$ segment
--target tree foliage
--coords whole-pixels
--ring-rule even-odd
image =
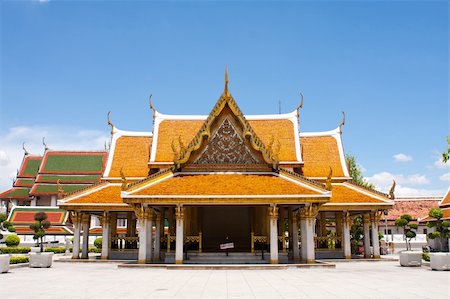
[[[373,190],[376,187],[371,183],[369,182],[363,177],[361,168],[356,161],[356,160],[355,156],[347,154],[346,157],[346,161],[349,169],[350,175],[353,181],[354,182],[359,185]]]
[[[1,239],[3,238],[3,234],[1,232],[4,231],[15,232],[15,229],[11,222],[10,222],[6,220],[7,218],[5,214],[0,214],[0,240]]]
[[[40,251],[43,252],[43,238],[45,235],[45,230],[49,228],[51,225],[49,221],[45,219],[47,219],[47,214],[43,212],[39,212],[34,215],[34,219],[35,221],[34,223],[30,225],[30,227],[34,232],[34,234],[33,239],[37,241],[40,245]]]
[[[406,248],[407,250],[411,250],[411,239],[412,239],[416,237],[416,233],[415,231],[418,227],[418,225],[414,223],[409,223],[414,219],[408,214],[404,214],[399,218],[395,220],[395,225],[398,227],[402,227],[403,229],[403,233],[405,240],[406,244]]]
[[[428,238],[432,239],[436,239],[438,241],[439,251],[446,251],[446,240],[450,238],[450,221],[442,220],[443,216],[443,211],[438,208],[434,208],[429,211],[428,216],[436,220],[427,222],[427,226],[436,230],[428,234]]]
[[[447,163],[450,159],[450,137],[447,137],[447,151],[442,153],[442,159],[443,163]]]
[[[361,215],[357,215],[359,216],[354,217],[353,222],[350,229],[351,244],[351,248],[352,252],[353,253],[357,254],[359,251],[359,245],[363,238],[363,232],[364,234],[363,227],[363,218]]]

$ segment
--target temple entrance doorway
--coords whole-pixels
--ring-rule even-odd
[[[221,207],[202,207],[202,217],[203,247],[204,251],[215,252],[220,252],[220,244],[229,242],[233,242],[235,248],[228,250],[241,252],[245,251],[249,252],[251,249],[251,236],[250,213],[250,207],[241,206],[227,207],[219,206]]]

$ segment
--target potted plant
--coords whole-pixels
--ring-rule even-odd
[[[30,256],[29,263],[30,267],[35,268],[47,268],[51,267],[52,263],[53,252],[44,252],[43,243],[43,239],[45,235],[45,230],[50,227],[50,223],[47,219],[47,214],[43,212],[39,212],[34,215],[35,222],[29,226],[34,232],[33,239],[37,241],[40,248],[40,252],[33,252],[35,253],[30,252]]]
[[[418,228],[418,225],[415,223],[411,223],[412,218],[409,214],[405,214],[399,217],[395,222],[395,226],[403,228],[403,235],[405,240],[406,246],[406,251],[401,251],[399,255],[400,255],[399,261],[401,266],[413,267],[414,266],[421,266],[422,262],[422,251],[411,251],[411,239],[416,238],[416,233],[414,230]]]
[[[6,220],[7,218],[5,214],[0,214],[0,239],[1,241],[4,237],[5,236],[1,233],[5,231],[13,232],[16,230],[15,229],[12,224],[8,221]],[[10,254],[0,254],[0,273],[5,273],[9,271],[10,258]]]
[[[429,239],[435,240],[436,248],[438,252],[430,252],[430,266],[432,270],[450,270],[450,254],[448,251],[448,241],[447,241],[450,237],[450,221],[442,220],[443,216],[443,211],[438,208],[434,208],[429,211],[429,217],[436,219],[428,222],[426,226],[435,230],[427,235]]]

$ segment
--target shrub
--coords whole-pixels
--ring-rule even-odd
[[[443,211],[438,208],[434,208],[429,211],[429,217],[436,219],[427,223],[428,228],[435,228],[435,231],[428,234],[428,238],[432,239],[436,239],[438,241],[439,251],[446,251],[446,244],[445,240],[450,238],[450,222],[446,220],[442,220],[443,216]]]
[[[403,214],[401,217],[396,220],[395,221],[395,225],[398,227],[402,227],[403,229],[403,234],[405,238],[406,246],[406,250],[411,250],[411,239],[416,237],[416,233],[414,230],[418,228],[418,225],[414,223],[409,223],[413,220],[411,216],[407,214]]]
[[[97,248],[89,248],[89,252],[92,253],[101,253],[101,249]]]
[[[94,242],[94,246],[99,249],[103,248],[102,247],[102,239],[103,238],[99,237],[95,239]]]
[[[30,247],[0,247],[0,253],[3,254],[21,254],[28,253],[32,250],[31,249]]]
[[[430,257],[428,252],[423,252],[422,255],[422,259],[428,262],[430,261]]]
[[[49,247],[51,248],[47,248],[43,251],[48,252],[52,252],[56,254],[65,253],[66,250],[65,247]]]
[[[45,230],[49,228],[51,224],[47,219],[47,214],[43,212],[39,212],[34,215],[34,219],[35,221],[34,223],[30,225],[30,227],[34,232],[34,234],[33,239],[37,241],[40,245],[40,252],[44,252],[43,243],[43,238],[45,235]]]
[[[20,243],[20,238],[16,235],[15,234],[7,236],[5,242],[8,247],[15,247],[19,245]]]
[[[26,263],[30,261],[29,260],[28,256],[12,256],[10,259],[10,264]]]
[[[7,218],[5,214],[0,214],[0,240],[1,239],[3,238],[3,234],[1,232],[7,230],[11,232],[15,232],[15,228],[13,227],[12,223],[6,220]]]
[[[6,229],[10,232],[16,232],[16,228],[14,226],[10,226]]]

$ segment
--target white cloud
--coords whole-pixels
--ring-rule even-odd
[[[436,160],[435,161],[433,165],[436,168],[441,169],[450,168],[450,162],[444,163],[442,161],[442,157],[440,157]]]
[[[450,172],[449,172],[447,173],[446,173],[440,176],[439,179],[442,181],[450,181]]]
[[[408,175],[406,176],[402,174],[393,174],[389,172],[381,172],[377,173],[370,177],[366,177],[366,179],[375,185],[377,190],[388,193],[394,179],[396,181],[396,185],[395,192],[396,197],[409,196],[443,196],[447,190],[439,189],[433,189],[415,188],[411,186],[425,185],[430,184],[430,182],[426,175],[418,174]]]
[[[387,172],[382,172],[374,174],[373,176],[365,178],[374,184],[378,186],[385,187],[391,185],[393,180],[395,180],[397,184],[416,185],[422,185],[429,184],[430,182],[426,175],[416,174],[405,176],[401,174],[394,174]]]
[[[11,178],[15,177],[16,171],[20,166],[23,157],[22,142],[26,142],[25,146],[28,152],[32,154],[42,154],[44,149],[41,138],[45,136],[45,140],[49,148],[55,150],[100,150],[104,149],[104,144],[110,140],[110,134],[104,131],[90,130],[86,130],[78,128],[68,127],[34,126],[30,127],[21,126],[10,128],[0,136],[0,192],[11,187]]]
[[[395,161],[400,162],[408,162],[413,160],[412,156],[401,153],[399,153],[393,156],[395,160]]]

